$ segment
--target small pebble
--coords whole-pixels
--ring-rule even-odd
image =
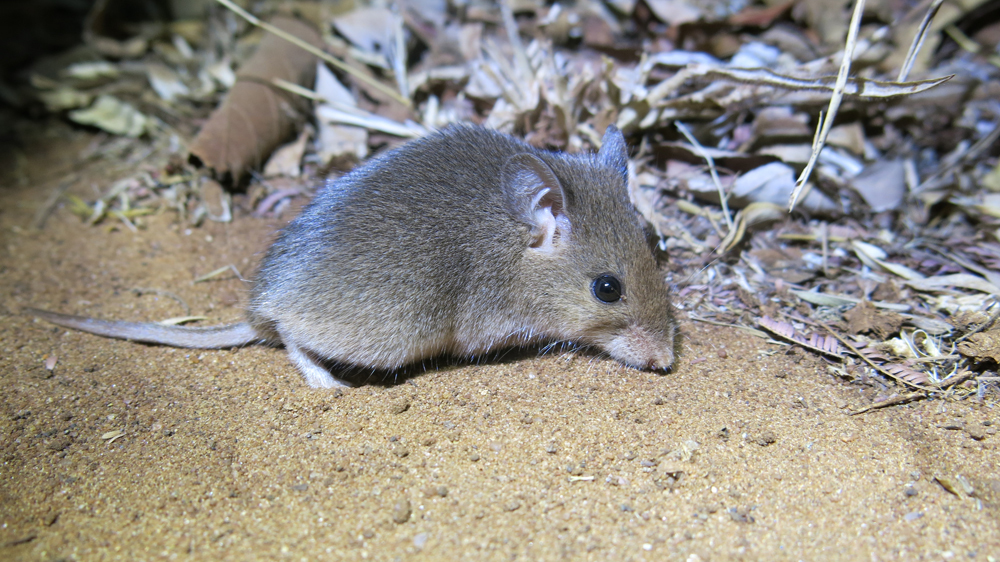
[[[438,497],[447,497],[448,489],[444,486],[429,486],[424,489],[424,495],[429,498]]]
[[[731,508],[727,510],[727,512],[732,520],[739,523],[754,523],[755,521],[747,508]]]
[[[389,411],[393,414],[400,414],[406,411],[410,408],[411,402],[407,397],[403,399],[397,400],[391,403]]]
[[[407,522],[411,516],[412,510],[411,505],[409,500],[404,498],[393,505],[392,512],[392,518],[395,523],[400,524]]]
[[[508,512],[512,512],[520,508],[521,504],[516,499],[511,501],[504,504],[503,509]]]
[[[971,438],[975,440],[980,441],[986,438],[987,434],[987,429],[983,425],[976,423],[971,423],[965,427],[965,430]]]
[[[429,537],[429,533],[423,532],[425,533],[420,533],[414,536],[413,543],[416,548],[421,549],[425,546],[427,542]]]
[[[919,519],[925,515],[921,512],[909,512],[903,516],[905,521],[913,521]]]
[[[776,442],[777,438],[773,431],[769,430],[765,430],[756,440],[757,444],[761,446],[767,446],[772,444]]]

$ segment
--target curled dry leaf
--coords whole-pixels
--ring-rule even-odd
[[[237,73],[237,81],[222,104],[211,116],[191,146],[190,157],[192,163],[210,168],[217,177],[236,182],[252,167],[261,164],[275,148],[290,137],[297,125],[303,123],[306,115],[300,98],[277,88],[271,82],[277,78],[303,86],[312,86],[317,57],[268,32],[255,53]],[[287,17],[276,17],[271,24],[313,45],[321,45],[321,38],[315,29],[302,21]]]
[[[785,216],[783,208],[771,203],[763,202],[756,202],[749,205],[738,213],[734,221],[734,225],[720,245],[720,253],[725,253],[732,249],[743,240],[748,230],[752,230],[756,227],[760,228],[763,224],[783,220]]]

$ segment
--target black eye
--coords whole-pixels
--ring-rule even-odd
[[[605,303],[613,303],[619,301],[622,296],[621,282],[615,276],[608,274],[604,274],[595,279],[592,286],[593,292],[597,299]]]

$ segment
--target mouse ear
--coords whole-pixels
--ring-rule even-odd
[[[627,182],[628,174],[627,168],[628,162],[627,147],[622,132],[614,125],[609,125],[602,139],[602,145],[598,153],[598,159],[605,164],[619,171],[623,177]]]
[[[570,223],[565,213],[565,196],[562,185],[550,167],[535,155],[524,153],[509,158],[502,169],[502,183],[509,211],[517,218],[531,227],[532,240],[528,247],[551,254],[557,249],[560,240],[569,235]]]

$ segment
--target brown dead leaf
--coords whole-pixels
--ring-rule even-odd
[[[968,357],[973,357],[979,359],[989,358],[996,362],[1000,363],[1000,329],[991,330],[971,335],[966,341],[961,342],[958,346],[959,353]]]
[[[229,182],[237,183],[249,168],[261,164],[275,148],[290,137],[298,125],[305,121],[304,104],[300,99],[272,85],[272,80],[278,78],[303,86],[311,86],[315,72],[316,57],[272,34],[266,34],[255,53],[243,66],[237,74],[237,81],[222,104],[213,113],[191,146],[189,160],[196,165],[202,165],[212,170],[215,176]],[[270,23],[311,44],[319,46],[322,42],[318,32],[309,25],[299,20],[287,17],[277,17]]]
[[[843,351],[837,339],[831,336],[823,336],[816,333],[811,333],[808,339],[797,333],[793,325],[787,322],[775,320],[766,316],[758,319],[758,324],[763,328],[785,339],[817,352],[837,357],[843,357]]]
[[[884,340],[893,334],[897,333],[904,322],[904,318],[898,314],[890,311],[880,311],[869,301],[862,301],[843,315],[848,322],[848,329],[851,334],[873,333],[879,338]]]

